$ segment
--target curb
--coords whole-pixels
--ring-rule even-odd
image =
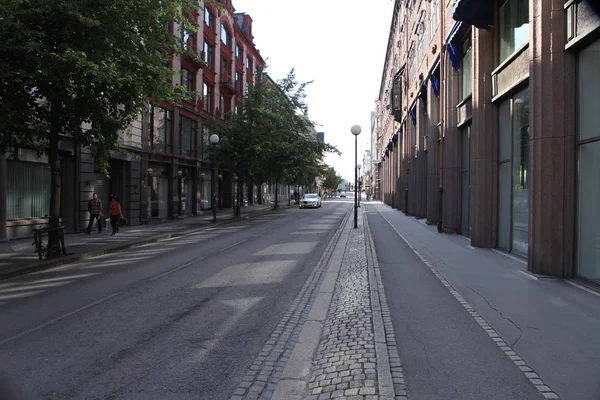
[[[141,239],[137,241],[101,250],[94,251],[73,255],[69,255],[50,261],[43,261],[38,264],[34,264],[29,266],[20,266],[10,267],[0,272],[0,281],[35,272],[50,269],[88,259],[125,250],[143,245],[162,241],[179,237],[211,227],[216,227],[232,223],[250,219],[254,217],[276,211],[281,211],[290,207],[281,205],[276,209],[270,208],[268,209],[255,211],[237,218],[230,217],[222,221],[218,221],[214,224],[209,222],[205,226],[189,229],[182,232],[156,235],[148,238]]]

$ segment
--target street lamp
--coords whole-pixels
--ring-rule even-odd
[[[361,163],[357,165],[358,171],[358,196],[357,207],[360,207],[361,187],[361,175],[360,171],[362,167]]]
[[[357,198],[357,173],[358,171],[356,167],[355,169],[355,187],[354,216],[354,229],[358,228],[357,223],[358,216],[358,212],[357,207],[358,209]],[[351,127],[351,132],[355,137],[355,167],[357,164],[357,138],[358,136],[361,132],[361,128],[359,125],[355,125]]]
[[[183,172],[180,168],[177,173],[178,179],[178,213],[179,217],[181,217],[182,211],[182,178]]]
[[[211,182],[211,194],[212,202],[211,206],[213,214],[213,223],[216,223],[217,218],[216,197],[216,181],[217,177],[216,156],[216,146],[219,142],[220,138],[217,134],[212,134],[209,139],[213,147],[213,164]]]

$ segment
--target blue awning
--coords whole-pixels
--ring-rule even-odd
[[[457,22],[452,29],[447,38],[446,43],[446,47],[452,66],[457,71],[460,67],[462,59],[462,43],[461,41],[463,34],[471,27],[467,24],[462,22]]]
[[[417,126],[416,125],[416,101],[411,108],[410,110],[410,114],[413,125]]]
[[[382,162],[378,162],[377,167],[380,168],[381,168],[382,164]]]
[[[393,142],[390,140],[388,143],[387,148],[386,146],[387,151],[392,151],[393,149]]]
[[[433,93],[436,97],[439,97],[440,91],[440,62],[438,61],[431,74],[430,80],[431,80],[432,89]]]
[[[452,16],[454,20],[463,22],[465,23],[487,31],[491,30],[494,14],[494,2],[490,0],[457,0],[452,11]],[[527,2],[521,1],[523,3]]]
[[[398,81],[403,74],[406,66],[406,64],[404,64],[400,69],[394,76],[394,81]]]
[[[395,143],[397,142],[398,138],[398,137],[400,130],[394,134],[392,138],[392,142]]]

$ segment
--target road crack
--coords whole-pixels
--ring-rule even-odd
[[[490,303],[485,296],[484,296],[476,290],[470,287],[468,288],[478,295],[487,303],[489,307],[498,313],[501,317],[502,318],[508,321],[512,324],[517,328],[519,332],[519,336],[518,337],[513,343],[510,347],[514,348],[515,346],[523,336],[523,329],[510,318],[506,316],[505,316],[503,312],[499,310]],[[538,328],[533,328],[531,329],[535,329],[539,330]]]

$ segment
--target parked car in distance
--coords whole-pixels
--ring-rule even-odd
[[[316,194],[305,194],[301,200],[300,199],[300,203],[299,208],[317,208],[321,207],[321,201],[320,197]]]
[[[347,196],[346,197],[346,192],[341,192],[340,197],[341,198],[346,198]]]

